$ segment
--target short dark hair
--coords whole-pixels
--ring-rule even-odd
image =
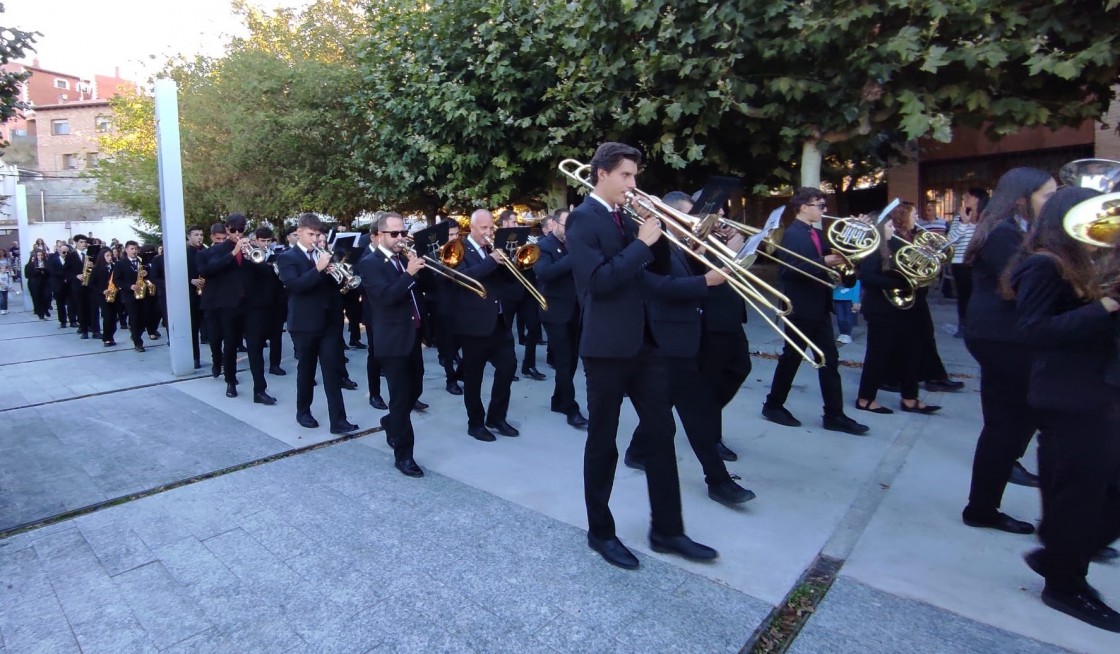
[[[642,159],[641,152],[636,148],[619,142],[605,142],[598,147],[590,162],[590,180],[593,185],[598,183],[598,170],[604,170],[609,173],[614,171],[623,160],[631,160],[640,166]]]
[[[966,194],[974,197],[979,200],[987,200],[989,197],[988,193],[986,189],[977,187],[972,187],[974,188],[969,188],[966,192]]]
[[[86,235],[82,234],[76,234],[73,239],[75,243],[80,242],[88,242],[88,238]]]
[[[228,230],[236,230],[243,233],[246,227],[247,221],[244,215],[240,213],[231,213],[226,218],[225,222]]]
[[[817,200],[825,198],[825,194],[819,189],[815,187],[799,187],[792,196],[789,202],[789,206],[795,211],[799,211],[801,206],[813,203]]]
[[[203,226],[196,224],[192,224],[187,227],[186,232],[188,235],[194,231],[203,231]]]
[[[263,225],[255,230],[255,237],[259,239],[261,238],[274,239],[274,233],[271,227],[267,225]]]
[[[323,223],[316,214],[308,212],[306,213],[300,214],[297,224],[297,228],[309,228],[322,231],[323,227]]]
[[[138,242],[132,240],[128,240],[124,245],[125,249],[126,248],[130,246],[134,246],[139,247],[139,246]]]
[[[211,225],[210,231],[211,235],[218,234],[222,234],[226,233],[226,226],[222,223],[218,222]]]
[[[382,215],[378,219],[376,226],[377,233],[387,230],[387,221],[392,218],[395,218],[403,220],[403,216],[396,212],[382,212]]]
[[[693,206],[694,202],[693,198],[686,193],[681,191],[673,191],[668,193],[662,198],[662,202],[678,210],[687,203],[687,206],[691,208]]]

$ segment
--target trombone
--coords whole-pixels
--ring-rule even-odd
[[[476,294],[484,300],[487,295],[484,285],[477,280],[454,269],[461,263],[465,255],[465,248],[460,240],[450,240],[438,249],[438,259],[428,255],[421,255],[416,251],[414,242],[410,240],[404,244],[405,251],[411,256],[418,256],[426,263],[426,268],[438,275],[442,276]]]
[[[825,362],[824,352],[787,318],[793,306],[787,297],[746,269],[738,258],[739,254],[710,234],[711,229],[720,218],[714,215],[699,218],[685,214],[665,204],[661,200],[635,189],[627,193],[628,203],[622,208],[631,219],[641,224],[645,220],[634,207],[640,208],[659,220],[667,227],[663,237],[709,269],[723,276],[729,285],[752,309],[814,368],[822,368]],[[593,189],[594,185],[590,181],[590,165],[567,158],[558,165],[561,173],[583,186]],[[772,320],[760,306],[776,314]],[[777,302],[771,301],[759,288],[773,296]],[[673,230],[687,235],[682,238],[675,236]],[[792,332],[800,342],[788,334]],[[709,260],[710,255],[718,264]]]
[[[501,262],[514,277],[516,281],[523,286],[539,305],[542,311],[548,311],[548,303],[542,294],[530,283],[521,270],[532,267],[540,256],[540,247],[534,243],[526,243],[518,248],[512,255],[512,259],[503,252]],[[490,237],[486,237],[484,244],[496,249]]]

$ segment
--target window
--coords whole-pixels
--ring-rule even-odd
[[[111,120],[109,116],[97,116],[95,120],[96,132],[103,133],[109,132],[112,126]]]
[[[86,168],[94,168],[98,166],[100,159],[99,153],[86,153]]]
[[[64,79],[56,78],[54,81],[54,88],[69,90],[70,86],[68,80]]]
[[[23,128],[13,128],[12,132],[12,136],[17,137],[27,137],[28,133],[27,129]]]
[[[63,169],[68,170],[78,170],[78,163],[79,159],[77,154],[63,154]]]
[[[52,135],[70,135],[70,128],[68,119],[57,119],[51,121],[51,131]]]

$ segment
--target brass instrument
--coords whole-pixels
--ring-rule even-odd
[[[107,286],[103,293],[107,302],[111,304],[116,302],[117,296],[119,289],[114,282],[114,277],[115,271],[111,271]]]
[[[503,255],[501,262],[514,277],[516,281],[522,285],[538,304],[543,312],[548,310],[548,303],[539,290],[532,285],[521,271],[532,267],[540,256],[540,247],[534,243],[527,243],[517,248],[512,257]],[[484,245],[495,247],[490,238],[486,238]]]
[[[404,246],[405,251],[411,256],[419,256],[426,264],[427,269],[436,274],[444,277],[485,299],[487,295],[486,289],[481,282],[454,269],[462,262],[465,255],[465,247],[459,239],[449,241],[438,249],[438,259],[428,255],[419,255],[411,241],[406,242]]]
[[[885,289],[883,292],[887,300],[898,309],[905,310],[911,308],[915,303],[917,289],[933,284],[938,279],[942,267],[951,261],[953,252],[953,242],[940,235],[916,225],[916,232],[911,243],[897,235],[892,235],[892,239],[897,239],[904,244],[891,256],[891,271],[907,283],[903,289]]]
[[[197,295],[200,296],[203,294],[204,287],[205,287],[206,279],[200,276],[198,279],[199,283],[196,288]]]
[[[1083,159],[1073,161],[1066,164],[1059,170],[1059,178],[1065,186],[1089,188],[1105,193],[1114,193],[1120,191],[1120,161],[1101,159]]]
[[[792,311],[792,305],[787,297],[767,283],[748,271],[734,251],[709,233],[719,217],[711,216],[699,218],[685,214],[638,190],[628,192],[628,203],[623,208],[631,219],[641,224],[645,222],[635,207],[641,208],[661,221],[667,228],[663,236],[701,264],[723,276],[729,285],[786,343],[795,348],[813,368],[823,368],[825,361],[824,352],[787,318]],[[559,170],[567,177],[590,189],[595,188],[590,179],[590,166],[568,158],[560,163]],[[674,235],[674,230],[685,235],[681,239]],[[770,319],[767,312],[773,312],[776,318]],[[700,251],[695,250],[689,245],[694,243]],[[709,255],[719,263],[710,261]],[[763,292],[775,298],[770,299]]]
[[[147,279],[147,272],[142,261],[140,262],[137,272],[137,279],[136,284],[138,289],[135,293],[135,299],[142,300],[148,297],[156,295],[156,287],[151,281]]]
[[[84,287],[88,287],[89,285],[91,275],[94,265],[93,257],[88,254],[88,251],[85,257],[80,279],[80,284]]]
[[[360,276],[353,272],[352,268],[349,264],[342,262],[333,262],[326,268],[326,272],[340,285],[340,293],[345,294],[361,286],[362,280]],[[333,258],[334,254],[332,250],[316,247],[314,249],[316,257],[325,256]]]
[[[240,245],[243,255],[253,263],[258,264],[264,263],[268,257],[268,251],[264,248],[254,245],[246,238],[242,238]]]
[[[1103,195],[1097,196],[1076,205],[1065,215],[1063,222],[1064,230],[1073,238],[1084,243],[1102,248],[1120,248],[1120,191]]]

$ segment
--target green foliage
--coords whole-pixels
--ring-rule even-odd
[[[28,51],[34,51],[33,44],[40,33],[24,31],[19,29],[0,26],[0,64],[5,64],[25,56]],[[21,110],[26,109],[25,105],[19,101],[20,84],[29,77],[29,73],[11,73],[0,70],[0,124],[16,116]],[[8,144],[0,138],[0,152]],[[4,13],[4,5],[0,2],[0,13]]]

